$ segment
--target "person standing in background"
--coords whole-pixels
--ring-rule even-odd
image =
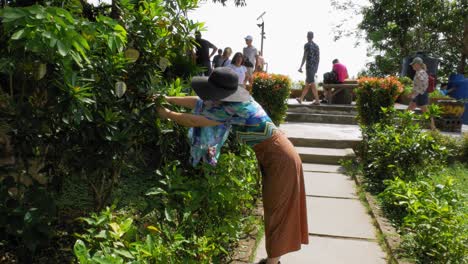
[[[429,82],[429,77],[427,73],[427,66],[420,57],[415,57],[410,64],[415,72],[413,83],[413,87],[411,95],[412,99],[413,98],[407,109],[408,111],[412,111],[418,107],[420,108],[423,113],[428,111],[427,105],[429,104],[429,97],[427,89]],[[435,129],[434,119],[431,116],[431,129]]]
[[[318,93],[315,83],[315,75],[317,71],[320,57],[319,47],[313,40],[314,36],[314,32],[308,31],[307,36],[308,42],[304,46],[304,52],[301,65],[298,71],[302,73],[302,68],[305,62],[306,64],[306,79],[305,86],[300,97],[296,99],[301,105],[310,87],[312,91],[315,99],[313,102],[314,105],[320,105]]]
[[[243,86],[245,89],[247,81],[251,78],[247,69],[244,65],[244,57],[241,52],[237,52],[234,56],[232,60],[230,65],[228,67],[232,69],[237,74],[238,78],[238,84]]]
[[[202,71],[202,75],[208,76],[211,74],[212,70],[210,59],[216,53],[217,49],[217,47],[208,41],[204,39],[202,39],[201,34],[198,30],[195,34],[196,48],[196,63],[197,65],[205,68],[203,72]],[[213,49],[214,50],[210,53],[209,49]]]
[[[223,63],[222,54],[223,50],[222,49],[218,49],[218,54],[213,57],[213,62],[212,60],[213,68],[221,67],[222,61]]]
[[[264,64],[265,64],[265,60],[264,60],[262,52],[260,51],[258,56],[257,59],[256,63],[255,72],[263,72]]]
[[[249,84],[252,84],[252,79],[253,73],[255,68],[258,55],[258,50],[252,45],[253,39],[254,38],[250,35],[249,35],[245,37],[245,41],[247,46],[243,48],[244,62],[244,66],[246,66],[248,73],[249,77],[250,76],[248,80]]]
[[[226,67],[230,65],[231,64],[231,60],[230,57],[232,53],[232,49],[230,47],[226,47],[223,52],[222,57],[221,67]]]

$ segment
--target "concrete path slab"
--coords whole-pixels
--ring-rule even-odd
[[[344,172],[344,168],[338,165],[321,164],[309,163],[303,163],[303,168],[304,172],[308,171],[313,172],[336,173],[340,173]]]
[[[304,179],[305,183],[306,195],[319,196],[340,198],[357,199],[354,181],[350,177],[343,174],[331,173],[305,172]]]
[[[365,208],[359,200],[345,199],[338,199],[311,197],[307,197],[307,205],[308,219],[309,233],[313,235],[315,234],[322,235],[356,238],[367,239],[376,239],[374,227],[371,222],[371,218],[367,213]]]
[[[350,158],[355,156],[353,149],[349,148],[344,149],[324,148],[299,147],[296,147],[296,150],[300,156],[302,161],[308,163],[331,164],[338,165],[340,160]]]
[[[376,242],[363,241],[346,239],[340,239],[325,237],[309,236],[309,245],[303,245],[302,250],[284,255],[281,259],[281,264],[386,264],[386,255]],[[264,239],[261,240],[255,260],[255,264],[262,259],[267,257],[264,247]]]
[[[287,112],[286,120],[289,122],[302,122],[321,123],[344,124],[351,125],[358,124],[357,120],[355,116],[350,115],[334,114],[336,115],[328,114],[303,113]]]
[[[288,137],[297,137],[319,139],[347,140],[361,140],[362,138],[361,132],[359,126],[355,125],[324,124],[320,123],[309,123],[291,122],[280,124],[280,129],[284,131]]]

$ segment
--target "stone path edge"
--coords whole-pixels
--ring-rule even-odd
[[[391,224],[384,215],[381,209],[378,205],[377,201],[374,196],[364,190],[363,184],[363,180],[362,176],[353,175],[352,177],[357,185],[358,197],[363,197],[359,193],[363,193],[365,201],[360,201],[367,203],[369,209],[370,209],[368,213],[371,215],[374,220],[374,224],[378,230],[385,244],[384,250],[387,251],[387,255],[389,258],[389,263],[404,264],[414,264],[414,262],[410,262],[407,260],[399,258],[398,253],[398,247],[401,241],[401,239],[395,228]]]
[[[260,242],[264,235],[263,222],[263,205],[260,199],[256,202],[256,207],[252,212],[253,214],[259,222],[252,230],[241,239],[240,239],[235,248],[232,249],[234,253],[229,258],[227,263],[232,264],[250,264],[254,259]]]

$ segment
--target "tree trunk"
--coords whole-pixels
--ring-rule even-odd
[[[112,0],[111,9],[111,15],[109,16],[115,20],[119,21],[120,19],[119,7],[117,3],[118,0]]]

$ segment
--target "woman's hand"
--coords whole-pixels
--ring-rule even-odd
[[[151,97],[152,100],[155,101],[160,97],[163,97],[167,102],[167,96],[162,94],[156,93],[157,94],[153,94]]]
[[[164,107],[157,107],[157,112],[159,117],[162,118],[168,118],[171,111]]]

